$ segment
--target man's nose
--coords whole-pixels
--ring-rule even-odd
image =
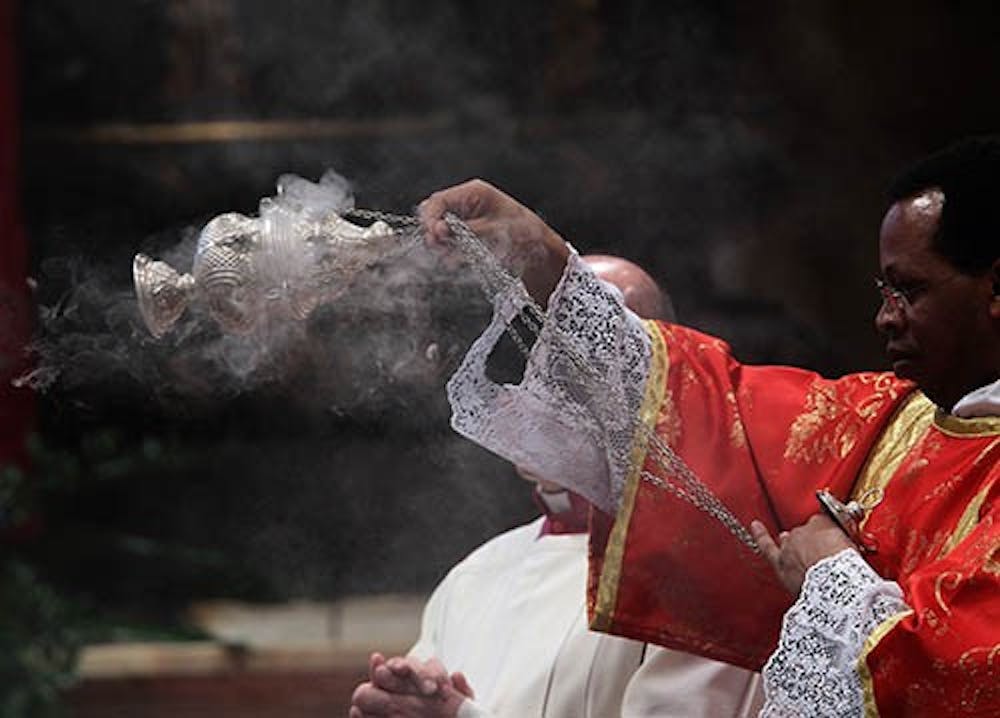
[[[889,301],[883,300],[875,316],[875,327],[880,334],[891,337],[899,334],[905,324],[905,316],[901,308]]]

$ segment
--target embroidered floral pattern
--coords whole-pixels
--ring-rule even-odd
[[[899,395],[901,384],[890,375],[877,373],[866,373],[852,376],[854,380],[866,388],[864,392],[858,392],[862,398],[855,403],[850,388],[828,380],[816,379],[806,396],[804,410],[795,420],[791,426],[784,453],[785,459],[803,463],[820,463],[832,459],[843,459],[855,448],[861,427],[877,417],[887,401],[895,400]]]

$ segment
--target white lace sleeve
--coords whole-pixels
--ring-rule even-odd
[[[894,615],[909,610],[896,583],[882,579],[854,549],[846,549],[833,556],[822,560],[808,570],[799,598],[785,615],[778,647],[762,670],[766,700],[761,718],[854,718],[864,716],[863,694],[857,664],[866,639],[877,626]]]
[[[603,510],[613,512],[620,497],[651,358],[651,342],[641,321],[625,307],[618,290],[600,281],[574,251],[570,256],[563,277],[550,298],[545,323],[532,349],[520,384],[497,384],[486,376],[486,361],[510,321],[524,308],[523,294],[512,292],[495,297],[493,321],[476,341],[447,385],[453,426],[461,434],[537,476],[572,489]]]

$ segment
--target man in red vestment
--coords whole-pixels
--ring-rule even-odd
[[[596,283],[564,240],[525,207],[478,180],[434,194],[420,208],[432,245],[449,242],[444,213],[455,212],[491,247],[504,247],[511,266],[520,264],[526,289],[548,311],[521,387],[495,387],[463,365],[449,383],[455,429],[503,456],[528,434],[539,449],[519,461],[536,475],[564,483],[600,509],[591,518],[591,578],[588,595],[593,627],[755,668],[765,664],[766,716],[1000,715],[1000,534],[997,504],[1000,445],[1000,214],[1000,140],[986,138],[964,141],[915,165],[894,183],[880,235],[881,296],[876,326],[885,336],[893,373],[861,373],[831,381],[797,368],[741,366],[720,340],[676,325],[641,322]],[[818,488],[865,508],[853,540],[817,507]],[[573,474],[540,448],[559,444],[589,468]],[[731,520],[682,480],[689,469],[730,512]],[[517,437],[505,436],[496,420],[525,427]],[[739,526],[750,526],[753,538],[738,542]],[[664,443],[683,464],[670,462]]]

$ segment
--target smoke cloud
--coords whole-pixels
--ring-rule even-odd
[[[311,411],[371,415],[405,409],[407,403],[440,391],[447,373],[461,355],[464,338],[489,311],[471,275],[445,268],[434,254],[417,243],[401,253],[381,239],[384,256],[371,255],[356,241],[341,248],[345,255],[361,253],[364,263],[331,300],[322,303],[300,321],[264,308],[249,333],[226,332],[205,307],[193,302],[175,325],[160,338],[153,337],[141,318],[133,288],[127,285],[125,268],[99,264],[81,257],[49,259],[42,263],[39,283],[43,294],[49,285],[65,287],[55,301],[40,306],[40,334],[31,347],[37,359],[35,368],[15,382],[45,392],[58,382],[62,391],[71,393],[97,385],[125,381],[164,407],[195,406],[258,390],[279,391]],[[355,204],[347,180],[330,170],[317,184],[291,174],[280,177],[275,200],[264,200],[269,208],[294,208],[296,218],[324,216],[349,210]],[[156,252],[163,261],[185,273],[206,253],[205,235],[195,228],[184,228],[175,243]],[[298,281],[311,269],[305,263],[315,260],[308,236],[292,236],[276,266],[289,274],[269,277],[272,285]]]

